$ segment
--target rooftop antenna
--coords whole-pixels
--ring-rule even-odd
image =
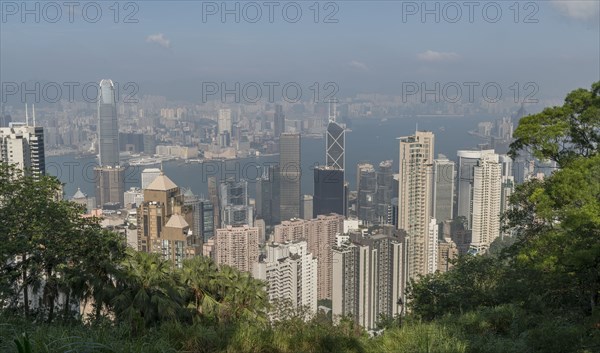
[[[35,128],[36,124],[35,108],[35,106],[36,105],[32,104],[32,109],[33,121],[33,125]]]
[[[418,132],[418,120],[416,123],[416,128],[415,132]]]
[[[25,103],[25,111],[26,125],[28,126],[29,124],[28,109],[27,103]]]

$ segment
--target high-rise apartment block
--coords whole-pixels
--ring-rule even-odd
[[[443,155],[439,155],[433,162],[433,179],[432,212],[432,216],[439,223],[444,221],[453,219],[454,195],[454,162],[451,161]]]
[[[217,265],[225,265],[234,267],[241,271],[252,273],[259,260],[259,232],[258,228],[252,227],[245,225],[237,227],[229,226],[217,230],[214,239],[214,247],[212,252]]]
[[[459,164],[458,215],[464,217],[466,225],[471,237],[470,251],[478,253],[485,252],[491,244],[500,234],[500,218],[503,207],[506,203],[503,199],[503,194],[509,194],[513,179],[510,173],[511,160],[506,157],[502,158],[492,150],[483,150],[479,151],[458,151]],[[503,184],[505,184],[508,189],[504,189]]]
[[[392,199],[396,197],[394,190],[394,182],[392,166],[394,161],[388,160],[380,162],[377,172],[377,177],[376,206],[376,215],[378,224],[392,224]]]
[[[336,235],[343,233],[343,227],[344,217],[336,214],[331,214],[327,215],[320,215],[313,220],[293,219],[289,221],[284,221],[279,225],[275,225],[273,240],[278,243],[292,242],[304,240],[308,242],[308,250],[319,260],[318,271],[318,299],[331,299],[331,290],[332,248],[335,243]]]
[[[377,217],[376,213],[377,207],[376,203],[377,181],[377,175],[372,164],[366,163],[359,163],[357,167],[357,217],[366,224],[372,224],[377,222]]]
[[[318,262],[308,250],[308,246],[306,241],[301,241],[297,242],[291,242],[283,244],[273,243],[266,246],[266,256],[264,260],[256,264],[254,270],[254,277],[258,279],[263,280],[267,283],[267,292],[270,301],[274,301],[279,300],[286,301],[294,308],[307,308],[310,314],[316,313],[317,309],[317,274]]]
[[[472,203],[472,242],[471,246],[475,252],[485,252],[491,244],[500,234],[500,221],[502,181],[502,174],[501,167],[498,154],[483,154],[474,168]]]
[[[4,127],[0,128],[0,161],[6,163],[11,164],[23,171],[27,175],[31,175],[35,177],[45,174],[45,160],[44,137],[43,128],[20,123],[10,123],[10,127]]]
[[[457,197],[456,216],[463,217],[467,220],[466,229],[472,229],[472,200],[474,176],[474,167],[478,164],[479,160],[483,154],[495,154],[494,150],[459,150],[457,153],[457,178],[456,193]]]
[[[349,315],[360,325],[368,330],[374,329],[381,315],[391,317],[402,313],[406,280],[407,281],[405,264],[406,250],[403,242],[404,238],[401,231],[396,231],[393,236],[382,234],[368,235],[364,236],[360,233],[352,233],[348,242],[342,242],[340,246],[335,246],[333,250],[332,287],[332,307],[334,320],[338,321],[340,317]]]
[[[399,138],[400,144],[398,186],[399,191],[398,198],[398,228],[407,231],[408,255],[407,259],[409,278],[415,278],[419,275],[424,275],[430,273],[432,251],[429,240],[430,234],[432,183],[432,171],[434,148],[434,136],[432,132],[417,131],[414,135]]]

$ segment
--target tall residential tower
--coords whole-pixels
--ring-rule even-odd
[[[29,120],[27,114],[27,105],[26,107],[26,123],[9,123],[9,127],[4,127],[0,128],[0,162],[11,164],[22,170],[27,175],[31,175],[35,177],[45,174],[45,161],[44,134],[43,127],[35,127],[35,111],[33,111],[33,126],[29,125]]]
[[[425,131],[416,131],[414,135],[399,138],[399,163],[398,224],[398,228],[407,231],[407,250],[408,274],[409,278],[414,278],[419,275],[424,275],[430,272],[428,265],[432,262],[430,244],[431,201],[432,189],[432,169],[434,150],[434,133]]]

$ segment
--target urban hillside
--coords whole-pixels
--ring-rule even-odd
[[[202,256],[186,259],[178,266],[156,254],[135,251],[127,247],[120,235],[102,228],[97,217],[81,217],[84,206],[60,198],[61,183],[53,177],[28,175],[8,164],[0,164],[0,348],[2,352],[230,352],[387,352],[592,353],[600,350],[600,82],[595,82],[590,89],[577,89],[568,94],[562,106],[552,107],[521,119],[510,147],[511,158],[526,152],[543,161],[554,161],[559,168],[547,178],[530,180],[517,186],[510,198],[510,206],[502,217],[504,226],[511,235],[496,239],[484,255],[460,255],[447,272],[435,272],[409,281],[403,315],[379,318],[377,334],[372,337],[350,317],[334,319],[322,310],[307,320],[307,311],[293,307],[284,301],[270,303],[262,283],[247,273],[228,266],[218,266],[211,260]],[[73,316],[73,307],[88,303],[85,317]],[[30,307],[29,298],[35,293],[41,293],[38,304]]]

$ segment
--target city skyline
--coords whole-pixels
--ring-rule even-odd
[[[0,1],[0,235],[8,247],[0,252],[0,317],[20,314],[23,322],[74,324],[79,319],[87,331],[132,328],[128,339],[143,339],[165,330],[179,341],[176,350],[197,350],[197,342],[207,343],[205,350],[252,351],[292,350],[327,351],[342,344],[358,351],[396,351],[396,344],[416,344],[407,351],[420,351],[422,333],[441,332],[428,338],[426,349],[435,350],[432,341],[462,346],[454,351],[476,351],[495,334],[505,343],[519,340],[519,349],[556,344],[543,338],[549,332],[569,344],[587,340],[593,314],[600,304],[597,199],[600,107],[600,0],[568,0],[496,2],[410,1],[174,1],[78,2]],[[557,321],[587,313],[586,323],[557,335],[553,332],[573,324]],[[321,349],[294,338],[308,333]],[[511,312],[510,321],[493,319],[502,312]],[[399,339],[420,325],[413,340]],[[376,342],[378,349],[361,349],[362,342]],[[14,340],[17,346],[30,340],[26,333]],[[271,340],[269,348],[254,346],[261,339]],[[321,333],[344,336],[344,341],[322,337]],[[0,350],[12,342],[0,334]],[[473,333],[473,327],[490,327],[495,330]],[[215,337],[226,345],[207,344]]]

